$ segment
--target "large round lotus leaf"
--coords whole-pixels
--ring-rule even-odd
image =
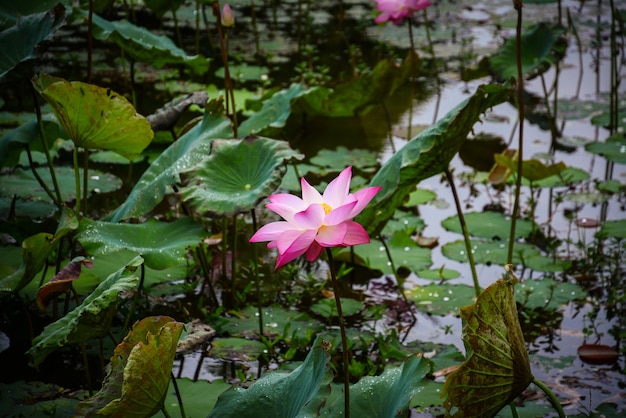
[[[310,307],[310,310],[316,314],[326,318],[334,317],[338,316],[335,299],[322,299]],[[348,298],[342,298],[341,301],[342,313],[344,317],[347,317],[355,314],[361,311],[364,307],[363,302]]]
[[[510,237],[511,219],[500,212],[471,212],[464,215],[469,234],[473,236],[506,241]],[[458,214],[442,220],[442,226],[449,231],[463,234]],[[518,220],[516,224],[515,238],[526,237],[532,232],[532,222],[525,220]]]
[[[394,233],[390,240],[386,241],[393,262],[396,269],[403,267],[413,271],[418,271],[429,267],[432,262],[430,249],[420,248],[408,235],[401,231]],[[379,240],[373,239],[371,243],[355,246],[354,249],[355,254],[367,261],[369,268],[379,270],[387,274],[395,274],[392,270],[390,261],[384,246]]]
[[[111,90],[94,85],[76,81],[72,82],[41,74],[33,83],[38,91],[51,106],[64,129],[76,146],[88,149],[103,149],[113,151],[131,160],[137,157],[150,142],[154,135],[149,123],[144,117],[138,114],[133,106],[127,99]]]
[[[210,355],[217,358],[227,359],[235,361],[252,361],[258,358],[267,347],[260,341],[234,337],[229,338],[220,338],[214,339],[211,343]]]
[[[539,280],[526,280],[516,286],[515,300],[526,308],[533,309],[537,308],[556,309],[572,301],[582,299],[586,297],[586,292],[577,285],[569,282],[558,282],[552,279],[546,278]]]
[[[188,248],[197,245],[203,238],[205,234],[203,227],[187,218],[180,219],[170,223],[162,222],[152,219],[142,224],[118,224],[91,220],[83,218],[76,238],[90,255],[105,255],[124,250],[132,251],[137,254],[141,254],[145,259],[146,266],[156,269],[163,269],[184,263]]]
[[[586,145],[585,149],[590,152],[601,155],[610,161],[622,164],[626,164],[626,140],[621,133],[608,138],[606,142],[593,142]]]
[[[201,213],[209,213],[228,216],[254,208],[259,201],[273,193],[280,184],[284,173],[284,162],[294,158],[301,159],[300,155],[291,149],[288,143],[267,138],[248,138],[241,140],[213,140],[211,152],[202,163],[187,173],[186,186],[180,189],[181,196]]]
[[[567,43],[561,38],[565,30],[560,26],[556,25],[550,26],[546,24],[538,24],[526,30],[521,36],[522,66],[522,74],[530,78],[532,78],[547,71],[553,63],[559,60],[563,57]],[[490,66],[494,73],[498,75],[499,79],[506,80],[512,77],[517,77],[516,52],[516,41],[515,37],[510,37],[499,51],[490,57]]]
[[[425,204],[432,201],[436,199],[437,195],[436,193],[430,190],[418,188],[416,190],[410,193],[408,202],[402,206],[409,207]]]
[[[514,294],[514,280],[499,280],[486,289],[480,295],[475,304],[462,308],[461,313],[464,325],[463,331],[467,354],[465,362],[455,371],[446,378],[444,393],[446,397],[445,406],[449,413],[454,410],[459,417],[484,416],[493,416],[522,392],[533,380],[527,351],[518,317]]]
[[[18,167],[11,174],[0,176],[0,196],[11,197],[15,195],[22,199],[27,200],[50,201],[49,197],[34,176],[31,170],[24,170]],[[105,193],[119,189],[122,183],[120,179],[113,175],[90,169],[89,174],[89,188],[91,192]],[[67,167],[55,167],[56,177],[60,188],[63,201],[69,201],[75,198],[75,182],[76,180],[73,168]],[[36,171],[48,187],[52,187],[52,183],[50,173],[47,168],[38,168]]]
[[[569,167],[566,168],[557,175],[552,175],[533,182],[532,187],[550,188],[563,187],[568,187],[573,184],[581,182],[590,179],[590,175],[587,171],[577,168]],[[527,186],[531,184],[529,180],[525,178],[522,179],[522,184]],[[515,180],[511,177],[511,183]]]
[[[461,307],[471,304],[474,300],[476,293],[473,287],[465,285],[453,285],[448,283],[438,284],[433,283],[425,286],[417,286],[409,290],[405,291],[407,298],[415,303],[418,310],[435,315],[444,315],[458,312]]]
[[[606,237],[612,237],[620,239],[626,239],[626,219],[617,220],[607,221],[603,223],[598,234],[599,236]]]
[[[504,264],[508,255],[508,244],[504,241],[489,241],[471,240],[471,246],[475,263],[480,264]],[[468,261],[465,243],[462,239],[445,244],[442,248],[442,253],[447,257],[455,261],[464,262]],[[540,251],[535,247],[531,245],[522,243],[515,243],[514,247],[512,264],[522,264],[526,259],[540,255]]]
[[[561,272],[567,270],[571,266],[572,262],[568,260],[559,259],[548,255],[535,254],[531,254],[523,258],[523,265],[528,268],[535,271],[546,272]]]

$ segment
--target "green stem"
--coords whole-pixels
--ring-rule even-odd
[[[413,311],[412,306],[403,290],[404,288],[404,280],[399,277],[390,251],[382,234],[377,237],[382,243],[386,253],[387,258],[391,266],[392,271],[397,281],[398,291],[402,297],[406,305],[409,312],[414,320],[416,319],[415,315]]]
[[[326,251],[331,275],[331,279],[337,311],[341,337],[344,381],[344,417],[349,418],[350,416],[350,390],[349,367],[349,357],[347,340],[344,320],[338,286],[338,282],[336,276],[331,248],[326,247]]]
[[[43,180],[37,171],[34,165],[34,162],[32,158],[32,154],[30,148],[30,147],[27,143],[25,147],[26,150],[30,168],[34,176],[40,185],[60,210],[61,208],[54,195],[47,185]]]
[[[427,9],[423,9],[423,15],[429,51],[433,60],[433,64],[435,73],[437,92],[437,99],[434,113],[433,118],[433,123],[437,122],[438,115],[441,99],[441,81],[438,72],[438,66],[437,59],[433,45],[432,39],[429,27],[429,21],[428,16]]]
[[[516,224],[520,209],[520,199],[522,174],[523,154],[524,120],[524,89],[523,91],[524,80],[522,70],[521,43],[522,21],[522,0],[514,0],[514,6],[517,11],[516,42],[517,78],[517,95],[518,117],[519,122],[518,129],[518,153],[517,176],[516,180],[514,205],[511,222],[511,226],[508,247],[507,264],[512,264],[515,236]]]
[[[469,234],[463,213],[460,200],[455,185],[453,176],[449,168],[446,168],[445,173],[451,188],[456,208],[463,234],[465,243],[468,260],[470,267],[475,291],[477,298],[481,293],[481,289],[478,280],[476,268],[472,250],[470,238]]]
[[[224,34],[223,27],[221,23],[221,13],[218,2],[214,1],[212,4],[213,14],[216,18],[221,51],[224,68],[225,91],[226,99],[226,111],[229,112],[229,96],[232,107],[233,127],[233,133],[234,139],[238,137],[237,129],[238,130],[237,114],[235,102],[234,91],[228,63],[227,35]]]
[[[560,403],[551,389],[538,379],[534,377],[533,378],[532,382],[543,391],[546,395],[550,401],[552,405],[557,412],[560,418],[565,418],[566,416],[562,407]]]
[[[78,147],[75,143],[73,151],[73,162],[75,174],[75,188],[76,200],[75,209],[76,215],[80,217],[81,209],[81,188],[80,169],[78,159]]]
[[[182,418],[186,418],[183,401],[180,393],[176,379],[173,373],[171,371],[171,378],[176,395],[179,404],[181,415]]]
[[[409,109],[409,118],[407,132],[407,140],[412,140],[412,128],[413,106],[415,91],[415,50],[413,32],[412,20],[408,19],[409,38],[410,40],[411,49],[409,53],[411,62],[410,63],[411,66],[410,71],[410,86]]]

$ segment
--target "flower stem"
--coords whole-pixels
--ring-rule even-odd
[[[331,279],[337,311],[341,337],[343,361],[344,385],[344,416],[348,418],[350,417],[349,407],[350,403],[350,395],[349,388],[350,390],[349,373],[349,357],[346,333],[340,298],[337,278],[335,273],[332,252],[331,248],[326,247],[326,251],[331,275]]]
[[[553,406],[557,412],[560,418],[565,418],[566,416],[564,412],[560,403],[551,389],[538,379],[533,377],[532,383],[533,383],[543,391],[547,396]]]

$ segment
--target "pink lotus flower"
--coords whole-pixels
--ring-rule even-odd
[[[221,22],[222,26],[227,27],[229,27],[234,26],[235,20],[234,13],[228,3],[225,3],[222,10],[221,15]]]
[[[375,22],[378,23],[383,23],[391,20],[395,25],[399,25],[404,19],[411,16],[415,11],[422,10],[428,7],[432,4],[429,0],[375,0],[377,4],[377,10],[381,11],[381,14],[376,17]]]
[[[267,248],[277,248],[279,254],[276,264],[277,269],[305,253],[308,261],[312,261],[319,257],[324,247],[342,247],[370,243],[369,237],[363,226],[351,220],[364,209],[382,187],[367,187],[352,194],[349,189],[352,174],[350,166],[340,173],[338,177],[330,182],[322,195],[303,178],[301,180],[302,198],[289,194],[276,194],[269,197],[271,203],[265,206],[283,217],[285,221],[273,222],[262,227],[250,238],[250,242],[270,241]]]

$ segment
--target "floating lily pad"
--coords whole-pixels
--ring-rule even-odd
[[[309,315],[293,310],[289,310],[276,306],[269,306],[262,309],[263,315],[264,333],[272,338],[281,334],[287,343],[294,337],[300,340],[305,338],[323,329],[323,325],[319,321],[312,319]],[[250,338],[255,338],[258,334],[259,324],[258,313],[258,309],[252,306],[248,306],[234,316],[231,317],[221,318],[217,326],[221,332],[225,332],[232,336]],[[288,331],[286,335],[282,335],[286,331]]]
[[[310,159],[311,164],[314,164],[328,169],[329,168],[338,172],[347,165],[352,165],[359,168],[357,170],[373,171],[378,165],[376,154],[370,150],[356,149],[349,150],[343,146],[339,146],[334,150],[323,149]]]
[[[544,278],[539,280],[526,280],[516,286],[515,298],[517,302],[526,308],[531,309],[541,308],[548,309],[557,309],[563,305],[575,300],[580,300],[586,297],[586,292],[577,285],[569,282],[558,282],[549,278]]]
[[[268,67],[245,64],[235,65],[229,64],[229,71],[231,79],[238,82],[256,81],[261,82],[263,76],[267,76],[269,72]],[[224,67],[220,67],[215,73],[216,76],[220,78],[224,78]]]
[[[557,175],[552,175],[542,179],[533,182],[531,186],[535,187],[550,188],[565,187],[588,180],[590,178],[590,174],[586,171],[578,168],[571,167],[567,167]],[[525,185],[531,185],[528,179],[523,178],[521,182]]]
[[[425,270],[421,270],[416,272],[417,276],[418,276],[424,279],[433,280],[448,280],[455,279],[461,276],[458,271],[449,269],[441,268],[442,269]]]
[[[336,317],[338,316],[336,304],[334,299],[321,299],[310,307],[311,311],[316,314],[326,318]],[[353,315],[363,310],[364,306],[363,302],[348,298],[341,298],[341,304],[343,316],[346,317]]]
[[[211,342],[210,355],[217,358],[226,359],[234,361],[253,361],[259,357],[267,347],[260,341],[234,337],[228,338],[216,338]]]
[[[3,416],[7,418],[32,417],[41,417],[48,416],[69,417],[74,415],[79,400],[68,398],[57,398],[65,389],[54,384],[32,381],[18,381],[9,383],[0,383],[0,393],[2,393],[2,397],[0,397],[0,408],[3,412]]]
[[[472,212],[464,214],[465,220],[469,234],[473,236],[492,239],[496,238],[505,241],[509,239],[511,226],[511,222],[509,218],[500,212],[495,212],[487,211],[485,212]],[[463,234],[458,214],[442,220],[442,226],[449,231]],[[522,220],[518,219],[516,225],[515,238],[526,237],[532,232],[532,222],[527,220]]]
[[[413,206],[422,205],[431,202],[436,199],[437,195],[436,193],[430,190],[420,188],[416,188],[416,190],[410,193],[408,202],[402,205],[408,208]]]
[[[407,268],[411,271],[418,271],[423,269],[429,267],[432,262],[431,257],[431,250],[419,247],[409,236],[402,232],[395,232],[391,238],[386,241],[392,259],[396,269],[403,267]],[[369,268],[376,269],[388,274],[394,274],[391,268],[391,263],[386,253],[385,248],[381,242],[377,240],[373,240],[368,244],[359,245],[354,247],[354,253],[366,261]]]
[[[11,197],[15,195],[25,200],[32,200],[49,202],[50,199],[48,195],[36,179],[30,170],[24,170],[18,167],[10,174],[1,176],[0,191],[1,196]],[[119,189],[122,184],[121,180],[114,175],[91,169],[89,171],[89,188],[91,192],[105,193]],[[55,167],[56,176],[61,192],[62,200],[69,201],[74,199],[76,190],[75,183],[76,180],[73,168],[67,167]],[[48,186],[52,187],[52,182],[49,170],[47,168],[36,168],[37,173]]]
[[[408,299],[416,304],[418,310],[427,312],[434,315],[457,314],[460,308],[472,303],[476,297],[476,293],[473,287],[465,285],[455,285],[447,283],[437,284],[434,283],[423,286],[417,286],[404,292]]]
[[[596,142],[590,143],[585,146],[586,150],[595,154],[601,155],[610,161],[622,164],[626,164],[626,140],[622,134],[617,134],[610,137],[604,142]]]
[[[504,241],[489,241],[471,240],[471,244],[474,260],[477,264],[498,264],[503,265],[507,259],[508,253],[508,244]],[[466,247],[463,239],[445,244],[442,248],[443,255],[453,260],[461,262],[468,262]],[[513,264],[522,264],[526,259],[540,255],[540,251],[535,247],[529,244],[521,243],[515,243],[513,254]]]
[[[607,194],[591,191],[587,192],[574,192],[565,194],[564,199],[571,202],[583,204],[597,204],[601,203],[606,202],[610,200],[611,196]]]

